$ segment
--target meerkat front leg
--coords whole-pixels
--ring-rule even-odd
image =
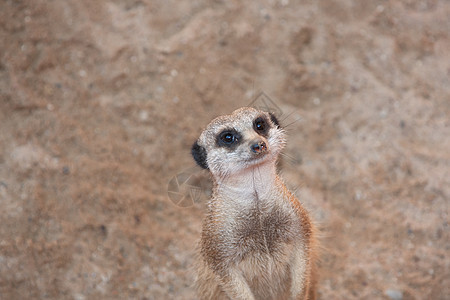
[[[307,288],[307,274],[306,274],[308,262],[307,256],[303,250],[299,251],[295,251],[294,255],[291,270],[291,299],[295,300],[299,299],[303,299],[303,295],[305,294],[305,288]]]
[[[225,277],[221,281],[223,290],[227,295],[230,299],[243,300],[256,300],[250,288],[242,274],[236,269],[231,269]]]

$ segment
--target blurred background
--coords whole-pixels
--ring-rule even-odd
[[[200,233],[204,202],[187,208],[175,205],[168,199],[167,186],[172,177],[194,165],[189,149],[205,125],[214,117],[251,103],[261,90],[281,109],[288,134],[287,155],[292,159],[282,160],[281,170],[287,183],[291,186],[322,228],[321,280],[318,289],[319,299],[448,299],[450,292],[449,224],[450,178],[450,3],[444,0],[368,1],[333,0],[313,1],[273,0],[245,2],[235,1],[65,0],[2,0],[0,4],[0,243],[0,299],[196,299],[191,269]]]

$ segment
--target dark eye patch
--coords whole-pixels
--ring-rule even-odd
[[[280,128],[280,124],[277,118],[273,113],[269,113],[270,117],[271,120],[273,124],[275,124],[277,128]]]
[[[241,136],[236,130],[232,129],[225,129],[217,135],[217,142],[218,146],[223,147],[229,148],[233,148],[238,145],[241,141]]]
[[[270,127],[270,125],[265,117],[259,117],[255,119],[253,123],[253,129],[259,134],[263,136],[266,136]]]

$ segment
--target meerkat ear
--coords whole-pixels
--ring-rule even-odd
[[[207,153],[205,148],[199,145],[197,141],[193,144],[191,151],[191,153],[194,159],[199,166],[205,169],[208,169],[207,160]]]
[[[273,113],[269,113],[271,121],[279,128],[280,128],[280,125],[278,120],[274,114]]]

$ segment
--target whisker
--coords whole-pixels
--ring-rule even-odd
[[[280,120],[282,122],[283,122],[289,118],[289,117],[295,113],[295,110],[292,111]]]
[[[295,185],[297,186],[292,187],[292,190],[293,194],[298,194],[298,192],[301,188],[301,186],[299,185]]]
[[[288,162],[294,165],[296,165],[300,164],[300,160],[295,158],[295,157],[292,156],[282,152],[281,151],[280,155],[285,158],[286,158]]]
[[[284,128],[286,128],[294,124],[295,123],[296,123],[302,120],[304,118],[300,117],[298,118],[286,125],[284,125]]]

